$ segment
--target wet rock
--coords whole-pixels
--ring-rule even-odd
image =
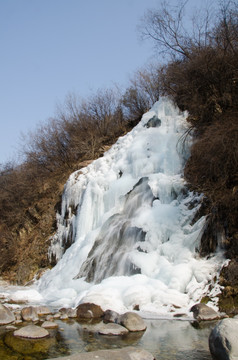
[[[76,310],[77,310],[77,317],[83,319],[99,318],[103,317],[104,313],[100,306],[97,305],[92,303],[83,303],[78,306]]]
[[[30,307],[26,307],[22,309],[21,314],[23,320],[26,321],[38,321],[39,319],[38,315],[37,308],[36,308],[32,306],[28,306]]]
[[[21,328],[21,329],[14,331],[14,336],[25,338],[34,339],[38,339],[46,337],[49,335],[49,332],[45,329],[41,327],[34,325],[28,325],[26,326]]]
[[[211,332],[209,338],[209,346],[212,357],[217,360],[233,360],[238,359],[238,319],[227,318],[220,321]]]
[[[138,314],[132,312],[128,312],[120,316],[120,324],[127,328],[128,330],[133,332],[136,331],[144,331],[146,328],[147,327],[144,321]]]
[[[12,313],[10,309],[5,306],[1,304],[0,305],[0,325],[5,325],[13,322],[14,320],[15,322],[15,317],[13,313]]]
[[[44,321],[42,325],[41,326],[42,328],[49,329],[53,329],[58,328],[58,324],[52,321]]]
[[[118,320],[120,316],[120,314],[114,311],[110,310],[106,310],[104,313],[103,320],[106,322],[118,323]]]
[[[123,348],[114,350],[104,350],[94,351],[85,353],[70,355],[72,356],[61,357],[56,360],[96,360],[94,359],[103,360],[154,360],[154,356],[146,350],[133,347],[127,347]],[[54,359],[50,359],[48,360],[52,360]]]
[[[214,310],[205,304],[201,303],[195,305],[189,310],[194,313],[193,314],[194,318],[198,321],[204,321],[220,319],[220,315]]]

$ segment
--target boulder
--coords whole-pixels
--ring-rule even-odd
[[[205,304],[201,303],[198,304],[196,304],[189,310],[194,313],[193,314],[194,318],[198,321],[214,320],[219,319],[220,319],[220,314]]]
[[[104,313],[100,306],[97,305],[92,303],[83,303],[78,306],[76,310],[77,310],[77,317],[83,319],[99,318],[103,317]]]
[[[25,321],[38,321],[39,319],[38,315],[37,308],[36,308],[32,306],[28,306],[28,307],[23,308],[21,312],[22,319]]]
[[[10,309],[5,306],[1,304],[0,305],[0,325],[5,325],[13,322],[14,320],[15,322],[15,317],[13,313],[12,313]]]
[[[209,346],[212,357],[217,360],[233,360],[238,359],[238,319],[227,318],[220,321],[214,328],[211,332],[209,338]]]
[[[145,350],[140,348],[130,347],[126,347],[124,348],[112,350],[103,350],[95,351],[84,353],[80,353],[69,356],[57,358],[57,360],[93,360],[97,359],[102,360],[155,360],[154,356],[152,354]],[[52,360],[54,359],[50,359],[48,360]]]
[[[41,327],[34,325],[28,325],[26,326],[21,328],[21,329],[14,331],[14,336],[25,338],[34,339],[38,339],[46,337],[49,335],[49,332],[45,329]]]
[[[48,315],[51,314],[51,310],[46,306],[40,306],[36,307],[37,314],[40,316]]]
[[[119,313],[116,312],[111,310],[107,310],[104,312],[103,321],[108,322],[114,323],[118,323],[118,320],[120,316]]]
[[[120,316],[120,324],[127,328],[128,330],[132,332],[139,331],[144,331],[146,328],[147,327],[143,319],[137,314],[133,312],[126,312],[126,313]]]
[[[58,328],[58,324],[52,321],[44,321],[41,326],[42,328],[49,329],[53,329]]]

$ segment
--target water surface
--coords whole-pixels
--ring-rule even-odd
[[[40,360],[65,356],[80,352],[85,352],[103,349],[113,349],[128,346],[134,346],[143,348],[151,352],[157,360],[211,360],[208,344],[208,338],[211,330],[214,326],[216,322],[210,322],[198,327],[193,323],[189,321],[171,320],[146,320],[147,328],[146,332],[130,333],[124,336],[109,336],[101,335],[86,330],[87,324],[80,323],[74,320],[64,321],[56,321],[59,325],[58,330],[50,330],[50,337],[40,340],[29,340],[16,338],[12,336],[12,331],[6,331],[4,326],[0,328],[0,358],[6,360]]]

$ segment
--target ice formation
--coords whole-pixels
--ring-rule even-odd
[[[167,99],[161,99],[152,109],[143,116],[141,121],[131,132],[120,138],[109,151],[86,167],[72,174],[65,186],[62,201],[61,214],[57,215],[58,229],[52,241],[50,256],[54,256],[58,261],[55,267],[44,274],[37,285],[37,290],[45,303],[55,306],[76,306],[81,302],[93,302],[102,306],[103,310],[110,309],[120,312],[131,310],[136,306],[143,312],[164,316],[178,312],[188,313],[191,306],[209,292],[212,298],[219,290],[215,283],[211,294],[209,287],[220,268],[223,261],[222,253],[218,252],[208,259],[201,258],[197,252],[206,219],[202,217],[195,222],[194,218],[200,205],[200,196],[189,191],[183,178],[183,168],[188,157],[191,140],[188,136],[186,142],[179,141],[187,128],[186,113],[182,113]]]

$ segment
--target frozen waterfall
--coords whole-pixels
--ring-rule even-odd
[[[210,296],[215,297],[220,288],[213,281],[223,262],[222,255],[218,253],[208,259],[199,258],[198,250],[205,222],[203,217],[195,221],[195,217],[200,205],[200,196],[189,191],[183,178],[183,167],[188,157],[191,139],[187,137],[186,144],[179,140],[186,130],[186,113],[180,113],[168,99],[161,99],[152,109],[143,116],[141,122],[128,134],[120,138],[109,151],[86,167],[72,174],[65,186],[62,202],[61,214],[57,214],[58,230],[52,240],[49,256],[57,258],[57,265],[43,275],[37,285],[37,289],[45,302],[54,306],[75,306],[82,302],[93,302],[102,306],[103,310],[110,309],[120,312],[131,310],[136,306],[143,312],[165,315],[184,312],[188,313],[190,307],[209,291]]]

